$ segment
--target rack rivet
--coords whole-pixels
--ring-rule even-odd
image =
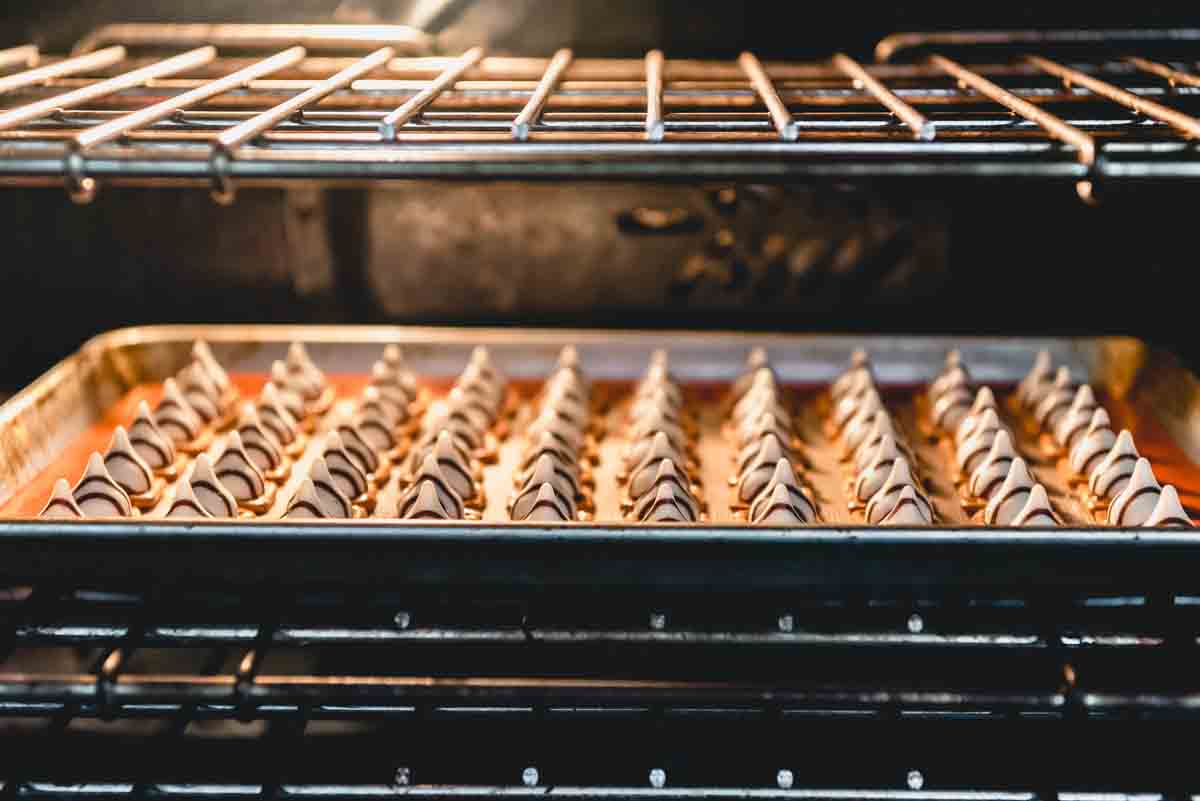
[[[405,611],[400,611],[395,614],[394,618],[394,622],[397,628],[402,629],[407,629],[411,623],[411,616],[409,612]]]
[[[791,633],[794,629],[794,617],[790,614],[785,614],[780,616],[779,617],[777,623],[779,631],[786,633]]]
[[[924,629],[924,621],[921,615],[917,613],[912,613],[907,620],[907,627],[909,632],[913,634],[920,634]]]
[[[792,771],[787,769],[782,769],[778,771],[776,778],[777,786],[781,789],[787,790],[792,788],[794,781],[794,776]]]
[[[397,786],[408,786],[411,781],[411,773],[409,767],[400,767],[395,771],[394,780],[394,784]]]
[[[651,629],[658,631],[665,629],[667,619],[665,613],[655,612],[650,614],[649,623]]]
[[[914,791],[921,790],[924,785],[924,777],[920,770],[910,770],[907,775],[907,785],[909,789]]]
[[[525,786],[530,787],[534,787],[538,785],[539,779],[539,773],[536,767],[531,766],[526,768],[525,768],[522,774],[522,781]]]
[[[660,768],[655,768],[650,771],[649,777],[650,785],[656,789],[661,789],[665,786],[666,780],[666,771]]]

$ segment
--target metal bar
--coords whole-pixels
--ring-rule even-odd
[[[193,105],[244,86],[251,81],[297,63],[305,57],[306,52],[303,47],[297,46],[217,80],[151,106],[88,129],[78,134],[74,140],[74,145],[83,150],[111,140],[131,131],[153,124]]]
[[[333,50],[370,50],[385,46],[409,53],[426,53],[432,48],[433,40],[428,34],[406,25],[353,25],[132,23],[107,25],[92,31],[76,44],[73,53],[87,53],[109,43],[120,43],[130,47],[144,46],[177,47],[205,44],[226,48],[260,48],[267,49],[298,45],[310,51]]]
[[[528,138],[530,130],[541,118],[549,98],[561,80],[574,58],[573,51],[565,48],[556,52],[527,103],[512,124],[512,135],[515,140],[524,141]]]
[[[663,71],[664,57],[662,52],[658,50],[652,50],[647,53],[645,59],[646,103],[645,136],[647,140],[655,142],[662,141],[665,135],[665,124],[663,118]]]
[[[281,121],[338,90],[350,85],[353,81],[386,63],[394,54],[393,48],[385,47],[377,50],[352,65],[288,100],[224,132],[217,139],[213,147],[229,152],[237,148],[273,127]]]
[[[82,56],[67,59],[54,63],[6,76],[0,78],[0,95],[23,87],[40,84],[56,78],[90,72],[94,70],[104,69],[125,59],[126,51],[124,47],[116,46]]]
[[[467,51],[454,63],[446,68],[436,79],[398,108],[383,118],[379,124],[380,136],[386,141],[395,141],[396,129],[417,117],[446,89],[452,87],[457,80],[483,57],[484,51],[483,47],[474,47]]]
[[[965,85],[1025,118],[1040,125],[1052,136],[1076,148],[1080,162],[1090,166],[1095,162],[1096,150],[1095,141],[1090,135],[1060,119],[1056,116],[1015,95],[985,78],[965,68],[953,60],[934,54],[930,61]]]
[[[153,79],[187,71],[212,61],[217,55],[216,47],[205,46],[118,76],[82,87],[78,89],[6,111],[0,113],[0,130],[8,129],[46,116],[59,109],[83,104],[124,90],[139,86]]]
[[[895,54],[904,50],[927,45],[955,46],[1037,44],[1085,44],[1100,45],[1113,42],[1200,42],[1200,28],[1188,29],[1153,29],[1033,30],[987,31],[911,32],[891,34],[878,42],[875,49],[875,59],[880,62],[889,61]]]
[[[931,141],[935,138],[936,132],[934,125],[926,119],[923,115],[884,86],[881,82],[869,75],[859,63],[843,53],[838,53],[833,56],[833,64],[859,85],[872,94],[875,98],[898,118],[912,129],[916,138],[922,141]]]
[[[1130,57],[1126,60],[1143,71],[1156,75],[1168,81],[1173,85],[1182,84],[1196,87],[1200,87],[1200,76],[1176,70],[1165,64],[1137,57]]]
[[[1200,119],[1188,115],[1153,101],[1138,96],[1111,84],[1043,57],[1032,55],[1027,57],[1028,61],[1044,71],[1059,78],[1067,83],[1080,85],[1094,93],[1146,116],[1168,124],[1191,137],[1200,137]]]
[[[758,96],[766,106],[777,131],[784,141],[796,141],[799,136],[799,130],[762,64],[754,54],[747,51],[740,55],[738,61],[742,69],[750,80]]]
[[[0,50],[0,69],[6,69],[13,66],[32,67],[38,63],[40,55],[37,45],[28,44],[11,48]]]

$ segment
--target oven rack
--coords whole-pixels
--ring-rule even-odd
[[[864,65],[842,53],[823,63],[763,62],[750,52],[733,61],[674,60],[655,50],[642,59],[577,59],[565,48],[549,59],[491,56],[479,47],[454,57],[400,55],[414,40],[406,35],[363,37],[357,45],[378,48],[356,58],[311,54],[322,43],[348,44],[336,27],[119,25],[88,35],[69,59],[44,59],[31,45],[0,51],[0,61],[16,71],[0,79],[0,178],[9,185],[66,184],[76,201],[90,201],[100,183],[209,186],[226,203],[238,186],[283,185],[299,180],[357,183],[406,178],[786,180],[810,178],[1035,178],[1074,182],[1086,199],[1098,183],[1200,177],[1194,138],[1200,135],[1200,73],[1195,62],[1159,61],[1135,55],[1067,62],[1030,54],[996,63],[952,60],[935,52],[919,63]],[[1049,53],[1057,40],[1050,34],[1029,48]],[[1152,52],[1146,36],[1134,38],[1133,54]],[[167,58],[145,56],[151,46],[175,54]]]

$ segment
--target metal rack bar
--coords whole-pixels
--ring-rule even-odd
[[[1177,70],[1165,64],[1138,57],[1128,57],[1127,61],[1145,72],[1156,75],[1169,81],[1173,86],[1182,84],[1187,86],[1200,87],[1200,76]]]
[[[645,138],[653,142],[661,142],[665,135],[665,124],[663,118],[663,71],[664,57],[662,52],[658,50],[652,50],[647,53],[645,57],[646,101]]]
[[[980,31],[906,32],[892,34],[879,41],[875,49],[875,59],[880,62],[886,62],[901,51],[923,46],[1028,45],[1046,45],[1079,44],[1102,45],[1113,41],[1140,42],[1200,42],[1200,28],[1179,28],[1175,29],[1095,29]]]
[[[222,133],[214,142],[214,148],[227,152],[233,151],[276,125],[283,120],[331,94],[350,85],[354,80],[380,67],[395,55],[392,47],[383,47],[292,98]]]
[[[297,46],[219,79],[143,109],[84,130],[74,137],[74,145],[80,149],[86,149],[117,138],[131,131],[153,124],[189,107],[244,86],[249,82],[295,64],[304,58],[306,53],[303,47]]]
[[[842,52],[833,56],[833,64],[872,94],[875,98],[898,118],[912,129],[915,137],[922,141],[931,141],[935,138],[936,132],[935,126],[913,107],[898,97],[879,81],[873,77],[857,62]]]
[[[528,138],[531,128],[539,122],[544,112],[547,102],[575,57],[572,50],[564,48],[557,51],[551,60],[533,93],[524,107],[512,123],[512,135],[515,140],[524,141]]]
[[[799,137],[799,130],[762,64],[754,54],[747,51],[739,56],[738,63],[751,82],[758,96],[766,106],[780,138],[786,141],[796,141]]]
[[[1183,113],[1148,99],[1140,97],[1111,84],[1043,57],[1032,55],[1027,57],[1030,62],[1047,73],[1059,78],[1065,82],[1082,86],[1094,93],[1126,107],[1136,112],[1168,124],[1191,137],[1200,137],[1200,119]]]
[[[1089,166],[1095,163],[1096,147],[1094,138],[1078,128],[1067,123],[1056,116],[1015,95],[980,75],[967,69],[953,60],[936,54],[931,57],[931,62],[965,85],[1025,118],[1038,124],[1052,136],[1075,147],[1080,162]]]
[[[28,44],[0,50],[0,69],[5,69],[16,66],[29,67],[37,66],[40,56],[40,52],[37,46],[32,44]]]
[[[89,33],[77,43],[73,51],[77,54],[90,52],[109,43],[120,43],[130,47],[165,47],[174,48],[207,44],[222,48],[251,48],[272,49],[284,46],[300,45],[311,51],[330,50],[365,51],[387,46],[397,50],[414,53],[429,52],[434,41],[428,34],[407,25],[324,25],[302,24],[214,24],[192,23],[123,23],[103,26]]]
[[[432,104],[443,91],[453,86],[465,72],[479,62],[485,52],[482,47],[474,47],[467,51],[455,62],[449,66],[431,83],[401,106],[384,117],[379,124],[380,137],[385,141],[395,141],[397,128],[406,124],[420,115],[426,108]]]
[[[0,113],[0,130],[9,129],[46,116],[60,109],[84,104],[130,88],[139,86],[154,79],[186,71],[210,62],[217,56],[216,47],[205,46],[112,78],[88,85],[75,90],[12,109]]]
[[[75,57],[10,75],[0,77],[0,95],[5,93],[28,86],[40,84],[58,78],[106,68],[124,60],[126,53],[125,47],[115,46],[82,56]]]

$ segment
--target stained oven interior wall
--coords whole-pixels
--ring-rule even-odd
[[[75,207],[56,190],[0,190],[0,235],[4,240],[5,285],[0,304],[7,334],[0,344],[0,388],[16,388],[96,332],[116,326],[160,322],[285,321],[495,323],[981,333],[1133,333],[1170,344],[1190,358],[1200,354],[1184,331],[1190,299],[1177,289],[1193,258],[1188,188],[1131,187],[1089,209],[1066,186],[980,183],[759,187],[569,184],[397,184],[383,189],[244,191],[233,208],[218,207],[201,191],[108,189],[89,207]],[[544,53],[569,44],[581,55],[637,55],[654,45],[673,55],[728,57],[747,47],[775,59],[823,57],[836,47],[865,57],[877,38],[896,29],[986,27],[1167,26],[1189,22],[1184,5],[1143,4],[1133,11],[1075,4],[999,4],[947,14],[919,3],[808,15],[803,26],[779,25],[779,4],[700,1],[485,0],[451,4],[442,42],[449,52],[483,40],[498,52]],[[200,3],[48,0],[8,5],[0,22],[0,42],[33,41],[60,52],[93,26],[114,20],[407,21],[422,9],[404,0],[267,0],[252,4],[213,0]]]

